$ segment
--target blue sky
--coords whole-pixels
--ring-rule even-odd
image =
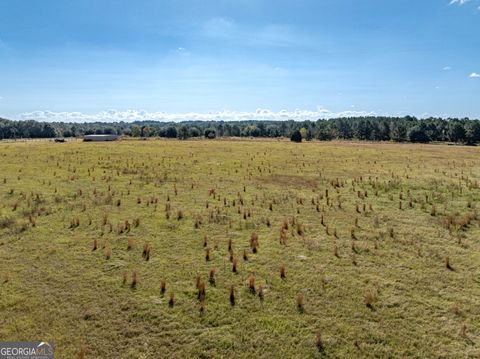
[[[155,119],[166,120],[223,118],[310,119],[352,114],[427,115],[480,118],[480,0],[214,0],[0,0],[0,116],[16,119],[26,118],[75,121]]]

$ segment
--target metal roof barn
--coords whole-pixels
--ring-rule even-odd
[[[99,141],[113,141],[118,140],[120,136],[119,135],[109,134],[94,134],[92,135],[85,135],[84,137],[84,141],[88,142]]]

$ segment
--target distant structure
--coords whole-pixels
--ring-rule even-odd
[[[114,141],[118,140],[120,136],[119,135],[109,134],[93,134],[91,135],[85,135],[83,139],[86,142],[91,142],[96,141],[94,142],[107,141]]]

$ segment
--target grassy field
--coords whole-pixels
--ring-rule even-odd
[[[77,358],[82,349],[85,358],[308,358],[312,357],[447,358],[477,358],[480,354],[480,218],[475,207],[480,197],[480,148],[437,145],[380,144],[335,142],[294,144],[286,141],[163,141],[157,140],[108,143],[0,143],[0,340],[55,340],[57,358]],[[215,267],[214,286],[209,273]],[[233,285],[234,305],[229,297]]]

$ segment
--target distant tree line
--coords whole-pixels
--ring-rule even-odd
[[[451,118],[447,119],[436,118],[420,119],[409,116],[404,117],[363,117],[341,118],[313,121],[238,121],[234,122],[218,121],[189,121],[177,123],[170,123],[150,121],[145,121],[129,123],[124,122],[108,123],[99,122],[93,123],[75,123],[24,121],[15,121],[0,119],[0,139],[72,137],[77,137],[89,134],[116,134],[137,137],[159,137],[185,139],[199,137],[213,138],[218,137],[266,137],[271,138],[286,137],[296,141],[317,139],[326,141],[336,139],[380,141],[411,142],[425,143],[430,142],[451,142],[469,144],[480,143],[480,121],[476,120]]]

